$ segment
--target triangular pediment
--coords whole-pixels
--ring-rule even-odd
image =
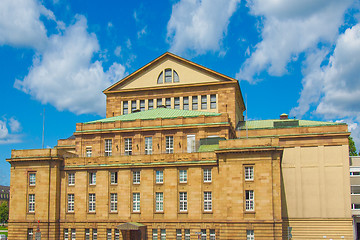
[[[171,53],[167,52],[143,67],[106,89],[104,93],[121,91],[125,90],[163,87],[185,85],[201,84],[223,82],[237,82],[237,80],[216,72],[212,70],[182,58]],[[169,78],[165,79],[165,75],[169,76],[168,73],[172,76]]]

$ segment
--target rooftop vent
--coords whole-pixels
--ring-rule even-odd
[[[288,114],[284,113],[280,115],[280,119],[283,120],[289,119],[288,118]]]

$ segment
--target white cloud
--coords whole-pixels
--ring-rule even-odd
[[[182,0],[172,6],[172,14],[167,26],[167,38],[171,46],[170,51],[177,53],[181,53],[187,51],[197,54],[202,54],[208,51],[219,51],[221,47],[223,39],[227,32],[227,28],[230,18],[236,10],[240,1],[240,0],[189,0]]]
[[[143,27],[139,32],[138,30],[137,35],[138,39],[142,37],[147,34],[147,26]]]
[[[257,75],[266,70],[272,76],[280,76],[287,73],[286,67],[289,62],[296,61],[299,54],[306,51],[316,49],[319,42],[326,43],[331,43],[336,40],[339,28],[343,22],[344,13],[348,7],[352,4],[353,0],[345,0],[341,1],[335,0],[318,0],[320,1],[306,0],[301,1],[295,0],[248,0],[248,4],[250,11],[254,16],[261,17],[261,33],[262,41],[255,46],[255,50],[245,62],[237,75],[238,79],[252,82],[257,80]]]
[[[114,54],[118,57],[120,57],[121,53],[121,46],[117,46],[114,51]]]
[[[11,132],[15,133],[21,131],[21,126],[19,121],[13,118],[10,118],[9,120],[9,124],[11,131]]]
[[[3,120],[0,120],[0,144],[6,144],[17,143],[21,142],[21,135],[16,133],[21,130],[21,126],[19,122],[16,119],[12,118],[9,119],[3,118]],[[9,129],[10,127],[10,131]]]

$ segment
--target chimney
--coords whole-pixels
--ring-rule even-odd
[[[288,118],[288,114],[284,113],[280,115],[280,120],[287,120]]]

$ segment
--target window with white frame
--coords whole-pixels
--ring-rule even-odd
[[[166,153],[173,153],[174,149],[174,143],[173,136],[166,136]]]
[[[132,138],[125,138],[124,140],[125,146],[124,144],[125,148],[125,155],[132,155]]]
[[[216,99],[216,95],[214,94],[213,94],[211,95],[210,96],[210,109],[216,109],[216,101],[217,103]]]
[[[166,240],[166,229],[161,229],[161,231],[160,240]]]
[[[153,240],[157,240],[158,238],[158,230],[156,229],[152,229],[152,238]]]
[[[247,238],[247,240],[254,240],[255,239],[254,236],[254,230],[246,230]]]
[[[90,229],[86,228],[85,231],[85,240],[90,240]]]
[[[136,100],[132,100],[134,101],[131,101],[131,110],[132,114],[137,108],[137,105]]]
[[[153,99],[149,99],[148,102],[148,110],[150,110],[154,108],[154,103]]]
[[[360,172],[351,171],[350,174],[350,176],[359,176],[360,174]]]
[[[179,182],[182,183],[186,183],[187,181],[187,170],[179,170]]]
[[[75,185],[75,173],[68,173],[68,185],[71,186]]]
[[[27,240],[33,240],[33,228],[28,228],[27,235]]]
[[[180,109],[180,98],[179,97],[175,97],[174,100],[174,109]]]
[[[190,229],[186,229],[184,230],[185,236],[185,240],[190,240]]]
[[[111,229],[107,229],[107,240],[112,240],[112,233]]]
[[[152,154],[152,137],[145,137],[145,154],[148,155]]]
[[[120,233],[119,229],[115,229],[114,232],[115,232],[114,235],[115,235],[114,240],[120,240]]]
[[[123,101],[123,115],[129,114],[128,113],[128,101]]]
[[[254,180],[254,170],[253,166],[245,166],[245,179],[246,181],[250,181]]]
[[[31,186],[35,186],[36,182],[36,173],[29,173],[29,185]]]
[[[110,196],[110,212],[117,212],[117,204],[118,200],[117,197],[117,193],[111,193]]]
[[[71,229],[71,240],[76,240],[76,229]]]
[[[97,240],[97,229],[93,229],[93,240]]]
[[[86,147],[86,157],[92,157],[92,147],[88,147],[90,146]]]
[[[89,184],[92,185],[96,185],[96,172],[90,172],[89,175]]]
[[[210,240],[216,240],[216,236],[215,229],[210,229]]]
[[[176,229],[176,240],[182,240],[182,230],[180,229]]]
[[[161,107],[162,105],[162,98],[158,98],[157,101],[157,108]]]
[[[207,95],[202,95],[201,98],[201,109],[207,109]]]
[[[140,100],[140,111],[145,111],[145,100]]]
[[[29,200],[28,211],[31,212],[35,212],[35,194],[29,194]]]
[[[189,97],[183,97],[183,110],[189,110]]]
[[[171,98],[166,98],[165,100],[165,104],[166,108],[171,108]]]
[[[206,233],[206,229],[201,229],[201,240],[206,240],[206,235],[207,237]]]
[[[114,171],[110,173],[110,183],[113,184],[117,184],[118,182],[118,172]]]
[[[351,204],[351,209],[354,210],[360,210],[360,204]]]
[[[112,139],[105,139],[105,156],[112,156]]]
[[[187,211],[187,192],[180,192],[179,195],[179,208],[180,212],[185,211]]]
[[[192,96],[192,110],[198,110],[198,96]]]
[[[246,190],[245,193],[245,203],[246,205],[245,210],[248,211],[253,211],[254,209],[254,191],[252,190]]]
[[[89,196],[89,204],[88,206],[89,212],[95,212],[96,210],[96,195],[94,193],[90,193]]]
[[[163,212],[163,192],[157,192],[156,195],[155,204],[156,202],[156,212]]]
[[[68,212],[74,212],[74,199],[75,201],[74,197],[74,194],[68,194]]]
[[[204,192],[204,211],[212,211],[212,192],[208,191],[206,192]]]
[[[134,170],[133,173],[133,184],[140,184],[140,171],[138,170]]]
[[[163,170],[156,170],[156,183],[158,184],[162,184],[163,182]]]
[[[133,193],[133,212],[140,212],[140,193]]]
[[[203,178],[204,182],[211,182],[212,180],[212,171],[211,173],[212,169],[210,168],[205,168],[207,169],[203,169]]]
[[[69,238],[69,233],[68,228],[64,228],[64,240],[68,240]]]

